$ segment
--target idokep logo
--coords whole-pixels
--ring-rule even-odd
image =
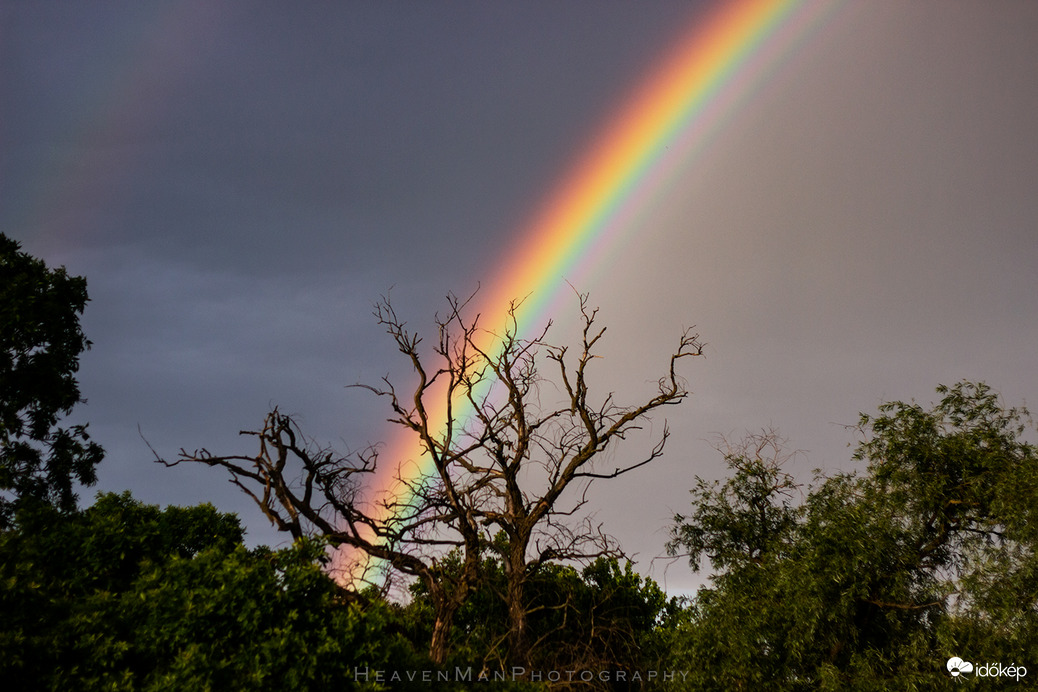
[[[965,673],[969,673],[973,672],[974,668],[973,664],[958,657],[952,657],[947,660],[946,666],[947,670],[953,677],[957,677]]]
[[[958,657],[950,657],[946,664],[946,668],[952,677],[957,678],[968,673],[974,673],[977,678],[1001,678],[1005,677],[1014,678],[1018,682],[1027,675],[1027,667],[1014,664],[1007,666],[1000,663],[973,664]]]

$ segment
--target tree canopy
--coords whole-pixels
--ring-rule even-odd
[[[693,513],[676,517],[670,549],[687,553],[694,568],[705,555],[716,572],[692,602],[688,619],[676,641],[678,654],[694,662],[693,689],[745,689],[762,684],[775,689],[930,689],[950,680],[943,668],[951,656],[1008,665],[1034,663],[1038,645],[1038,453],[1023,437],[1027,411],[1007,407],[985,384],[965,382],[937,389],[942,399],[930,408],[900,401],[884,404],[876,415],[862,415],[859,427],[862,438],[854,457],[866,465],[863,472],[818,476],[814,486],[805,490],[781,466],[781,455],[759,453],[775,447],[772,438],[727,455],[732,474],[723,484],[700,481],[693,491]]]
[[[622,565],[616,557],[600,557],[582,568],[554,563],[543,564],[530,574],[524,590],[531,647],[530,669],[544,671],[626,671],[656,669],[664,662],[664,649],[658,626],[676,606],[676,600],[668,598],[655,582],[637,575],[628,561]],[[451,634],[449,665],[474,665],[485,671],[513,670],[508,657],[508,604],[503,595],[507,588],[507,575],[498,553],[490,552],[482,563],[480,584],[459,610]],[[435,618],[423,583],[417,582],[411,588],[412,599],[404,609],[415,641],[429,639]],[[461,569],[461,557],[455,552],[445,558],[446,569]],[[583,689],[613,689],[597,679],[577,686]]]
[[[420,666],[403,637],[389,630],[394,617],[388,604],[373,602],[363,609],[350,601],[323,570],[324,546],[306,541],[282,550],[244,548],[238,519],[208,506],[158,508],[137,502],[128,495],[101,494],[88,510],[63,514],[47,506],[21,513],[16,528],[0,533],[0,675],[11,689],[76,690],[163,690],[348,689],[376,687],[355,679],[356,667]]]
[[[44,502],[67,511],[76,507],[75,483],[90,485],[96,482],[95,467],[103,457],[103,449],[89,438],[85,424],[59,428],[58,419],[83,400],[75,376],[79,366],[79,355],[90,346],[78,322],[88,300],[85,278],[68,275],[64,268],[49,269],[44,262],[21,251],[17,242],[0,233],[0,527],[9,525],[17,508],[25,503]]]

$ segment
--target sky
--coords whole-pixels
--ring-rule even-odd
[[[530,241],[531,221],[572,172],[671,52],[719,10],[708,2],[347,3],[0,1],[0,229],[33,254],[87,278],[91,301],[81,322],[94,347],[81,358],[80,386],[88,402],[75,412],[107,451],[96,490],[129,491],[146,503],[210,503],[241,516],[253,544],[285,541],[219,470],[154,464],[148,443],[164,456],[204,447],[215,453],[251,453],[255,445],[236,433],[257,428],[272,405],[296,416],[306,434],[345,451],[395,439],[386,403],[349,383],[409,382],[408,366],[372,315],[372,305],[387,294],[409,326],[426,333],[449,293],[490,292]],[[607,464],[641,457],[667,422],[672,433],[664,457],[632,474],[594,487],[589,509],[646,573],[677,594],[700,582],[684,564],[660,560],[674,513],[686,511],[695,476],[723,478],[719,441],[774,427],[797,453],[785,467],[807,483],[815,470],[851,469],[857,417],[889,399],[933,401],[935,386],[965,379],[986,381],[1014,406],[1037,396],[1038,142],[1038,4],[1024,1],[803,1],[778,42],[730,82],[740,88],[691,147],[659,155],[656,179],[608,243],[601,240],[560,277],[589,295],[608,329],[591,385],[630,404],[651,394],[683,329],[693,325],[706,343],[705,357],[681,365],[691,394],[610,455]],[[572,338],[577,300],[564,290],[551,298],[552,342]],[[515,290],[540,301],[539,283]]]

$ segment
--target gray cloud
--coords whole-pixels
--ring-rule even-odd
[[[137,426],[164,455],[181,447],[243,452],[237,430],[257,425],[270,404],[297,414],[317,439],[358,448],[393,435],[380,402],[344,385],[407,371],[369,313],[371,304],[390,288],[401,311],[415,326],[427,325],[445,293],[493,283],[523,224],[599,126],[701,8],[684,2],[655,4],[331,4],[300,8],[232,2],[200,15],[201,3],[168,4],[3,3],[0,49],[0,227],[31,251],[88,277],[92,299],[83,324],[96,346],[83,360],[84,417],[109,452],[101,472],[104,489],[130,488],[147,502],[210,502],[243,514],[256,541],[279,540],[229,484],[209,469],[162,469],[151,463]],[[710,440],[774,424],[804,451],[794,470],[806,479],[813,467],[848,468],[856,414],[890,398],[929,399],[937,382],[984,378],[1014,404],[1038,391],[1034,293],[1038,98],[1033,76],[1038,10],[1030,4],[846,3],[801,44],[643,213],[637,228],[582,279],[610,328],[598,377],[626,400],[649,388],[682,326],[695,323],[708,344],[708,356],[686,370],[694,396],[667,414],[675,436],[664,460],[631,479],[595,492],[596,513],[647,569],[661,551],[669,514],[683,507],[694,474],[716,477],[722,468]],[[666,573],[668,589],[687,589],[696,581],[678,564]],[[560,314],[556,333],[568,335],[574,315]],[[619,455],[643,451],[646,437]]]

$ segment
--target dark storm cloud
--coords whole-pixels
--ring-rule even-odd
[[[645,44],[663,43],[688,8],[679,3],[649,15],[621,4],[590,16],[582,4],[546,14],[499,7],[423,5],[325,4],[298,11],[274,4],[225,3],[217,8],[188,3],[69,6],[63,3],[5,4],[4,83],[3,227],[33,251],[88,277],[93,301],[83,322],[96,347],[84,357],[82,379],[91,404],[82,412],[110,451],[101,480],[110,487],[129,485],[147,500],[191,502],[206,498],[212,487],[193,472],[156,472],[136,428],[166,455],[183,445],[237,445],[236,430],[253,425],[272,402],[304,415],[316,435],[366,444],[385,434],[382,411],[365,399],[347,414],[345,383],[376,380],[392,368],[386,341],[370,315],[370,304],[391,287],[422,316],[446,290],[467,291],[490,279],[507,239],[586,138],[598,113],[612,105],[655,55]]]
[[[83,358],[82,385],[90,404],[79,411],[109,453],[100,471],[104,489],[130,489],[147,502],[210,501],[244,515],[257,541],[278,540],[234,489],[209,470],[156,468],[136,428],[164,455],[205,445],[214,451],[249,451],[236,431],[258,425],[270,404],[300,415],[306,430],[322,441],[355,448],[390,437],[382,403],[344,385],[408,373],[370,313],[371,303],[389,289],[411,327],[426,328],[444,293],[491,284],[523,224],[608,116],[700,8],[696,3],[308,3],[0,3],[0,228],[33,252],[88,278],[91,297],[83,325],[96,346]],[[1038,17],[1032,4],[844,3],[787,58],[668,189],[586,284],[611,329],[596,375],[626,401],[651,384],[681,326],[698,323],[709,353],[687,371],[694,396],[669,414],[674,434],[667,456],[633,483],[595,491],[599,517],[647,567],[666,539],[660,532],[671,510],[682,509],[693,474],[721,474],[712,435],[778,425],[805,454],[796,469],[847,467],[853,435],[840,426],[889,397],[929,399],[936,383],[976,376],[1004,390],[1009,404],[1034,393],[1036,209],[1038,93],[1033,78]],[[669,586],[682,589],[690,577],[670,571]]]
[[[47,133],[59,146],[130,147],[125,153],[76,152],[73,157],[130,169],[97,171],[125,188],[117,206],[93,221],[88,238],[149,243],[159,256],[252,271],[341,270],[341,255],[364,267],[394,253],[411,274],[426,264],[474,266],[524,217],[588,133],[588,123],[621,95],[652,56],[634,30],[666,38],[667,19],[681,17],[680,5],[646,18],[631,10],[590,15],[580,6],[552,15],[475,7],[452,11],[436,5],[383,8],[372,4],[322,5],[301,12],[274,5],[228,4],[197,27],[177,9],[153,9],[144,19],[107,12],[102,19],[88,8],[18,22],[17,30],[44,35],[22,41],[19,63],[33,65],[36,52],[59,52],[70,35],[80,71],[54,58],[33,71],[13,71],[9,93],[31,92],[33,83],[56,81],[40,111],[65,114]],[[12,166],[30,171],[38,166],[39,146],[28,146]],[[312,239],[325,249],[304,261],[292,249]],[[170,25],[179,26],[180,45],[162,45]],[[125,46],[101,59],[94,44]],[[82,83],[102,85],[101,93],[82,93]],[[47,171],[52,179],[75,171]]]

